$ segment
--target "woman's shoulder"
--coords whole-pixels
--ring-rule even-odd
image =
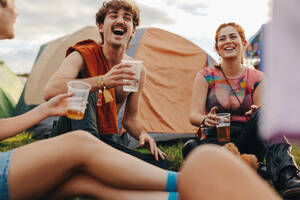
[[[219,71],[218,66],[213,65],[213,66],[204,67],[200,72],[203,76],[212,75],[216,72]]]
[[[262,81],[264,77],[264,73],[261,71],[254,69],[250,68],[246,69],[248,70],[248,73],[247,80],[249,84],[249,85],[253,85],[254,87],[255,89],[257,85]]]
[[[247,67],[248,72],[250,76],[250,77],[261,80],[264,78],[264,73],[262,71],[255,69],[254,69]]]

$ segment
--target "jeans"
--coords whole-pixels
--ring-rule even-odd
[[[8,176],[9,166],[11,158],[13,151],[12,149],[11,151],[5,152],[0,152],[0,200],[8,200],[9,198],[9,189]]]

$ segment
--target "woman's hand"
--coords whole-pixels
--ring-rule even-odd
[[[73,93],[69,94],[65,93],[66,94],[61,94],[54,97],[49,100],[41,105],[41,109],[44,114],[48,116],[62,116],[66,114],[68,107],[68,98],[72,97],[75,94]],[[86,105],[86,102],[84,102],[83,98],[79,98],[82,99],[82,103]],[[74,96],[73,98],[75,98]]]
[[[130,70],[130,65],[123,63],[119,63],[121,64],[116,65],[112,68],[104,75],[103,79],[104,85],[108,88],[113,88],[117,86],[129,85],[132,83],[123,81],[123,79],[134,80],[135,78],[135,72],[132,70]]]
[[[216,115],[217,106],[213,106],[215,107],[212,107],[209,113],[207,114],[205,119],[204,120],[203,125],[207,127],[214,127],[219,123],[217,122],[221,119]]]
[[[250,117],[256,110],[260,109],[260,106],[254,105],[252,105],[249,111],[246,112],[245,115]]]

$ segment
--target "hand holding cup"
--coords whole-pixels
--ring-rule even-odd
[[[71,81],[67,83],[68,89],[68,94],[73,93],[74,95],[68,99],[68,109],[66,115],[68,118],[76,120],[80,120],[83,119],[86,107],[86,102],[88,98],[89,92],[91,88],[91,86],[87,83],[80,81]]]

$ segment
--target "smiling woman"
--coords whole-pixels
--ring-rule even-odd
[[[215,48],[222,59],[221,63],[215,66],[211,66],[198,73],[194,81],[191,110],[190,113],[190,122],[195,126],[200,127],[204,127],[200,135],[201,139],[187,142],[183,148],[184,157],[196,146],[207,143],[211,143],[223,145],[227,142],[231,141],[237,146],[241,153],[253,154],[257,156],[258,160],[262,162],[268,152],[266,159],[267,163],[267,167],[271,174],[273,182],[277,190],[285,197],[291,198],[300,195],[300,178],[298,174],[298,170],[291,152],[291,146],[284,137],[280,138],[279,142],[266,141],[262,139],[259,132],[258,123],[260,115],[260,108],[262,105],[262,88],[264,84],[263,78],[264,74],[257,70],[249,68],[243,65],[243,56],[247,43],[243,28],[235,23],[227,23],[219,26],[215,35]],[[219,113],[231,113],[230,129],[228,133],[230,137],[229,141],[224,142],[218,139],[218,126],[220,118],[216,115]]]

